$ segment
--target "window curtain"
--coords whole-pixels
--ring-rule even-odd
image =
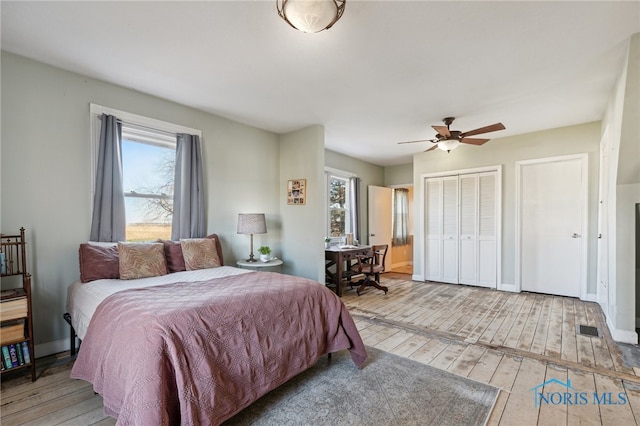
[[[361,243],[359,225],[360,199],[360,183],[361,179],[357,177],[352,177],[349,179],[350,191],[350,215],[353,237]]]
[[[405,245],[409,243],[408,226],[408,208],[409,210],[408,201],[408,189],[404,188],[394,189],[394,201],[393,232],[392,245],[397,246]]]
[[[122,133],[122,126],[115,116],[101,114],[101,127],[98,152],[98,158],[93,206],[92,221],[90,235],[90,240],[107,242],[124,241],[126,237],[126,227],[125,204],[123,185],[122,147],[121,137]]]
[[[178,134],[177,139],[175,172],[172,229],[172,239],[177,240],[184,238],[197,238],[204,237],[206,232],[205,217],[203,174],[199,135]]]

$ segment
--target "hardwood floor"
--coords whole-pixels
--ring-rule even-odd
[[[467,286],[433,283],[412,282],[409,275],[389,273],[383,276],[384,285],[390,287],[387,295],[370,287],[358,297],[354,291],[346,291],[342,299],[355,319],[365,344],[497,387],[501,389],[488,425],[565,425],[582,424],[625,425],[637,424],[640,419],[640,366],[626,363],[621,350],[612,339],[605,325],[602,312],[597,304],[572,298],[525,293],[509,293]],[[540,389],[547,399],[535,404],[535,387],[554,379],[571,386],[571,391],[555,381]],[[578,333],[577,325],[597,327],[602,337],[590,337]],[[637,346],[631,350],[640,352]]]
[[[379,290],[368,288],[359,296],[352,290],[347,290],[342,298],[356,321],[365,344],[475,380],[493,385],[501,389],[488,425],[570,425],[578,424],[631,425],[640,421],[640,364],[630,366],[604,325],[602,312],[596,304],[571,298],[523,293],[516,294],[458,285],[412,282],[409,275],[390,273],[383,275],[384,284],[390,287],[386,296]],[[94,394],[90,385],[83,381],[68,379],[72,362],[67,353],[39,360],[37,382],[31,383],[27,376],[4,377],[1,386],[0,421],[1,425],[114,425],[115,420],[104,415],[101,396]],[[555,382],[543,387],[543,394],[550,394],[548,403],[535,404],[534,388],[553,379],[570,384],[572,391]],[[602,332],[602,337],[589,337],[577,333],[577,325],[595,326]],[[559,403],[559,398],[572,398],[569,404]]]

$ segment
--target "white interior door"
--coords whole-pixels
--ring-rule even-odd
[[[477,237],[478,241],[477,248],[478,252],[477,259],[477,285],[490,288],[497,288],[497,254],[498,250],[497,233],[497,220],[498,214],[497,210],[498,206],[497,199],[497,176],[495,172],[478,174],[478,226]]]
[[[552,159],[519,163],[520,171],[519,199],[520,233],[520,281],[522,290],[536,292],[576,297],[580,297],[586,274],[584,270],[585,258],[583,243],[586,236],[586,221],[583,216],[586,211],[586,155],[580,156],[561,157]]]
[[[441,281],[448,283],[459,283],[459,269],[458,220],[459,216],[458,211],[458,186],[459,181],[457,176],[442,177],[442,213],[441,211],[442,223],[441,249],[442,255],[442,276]]]
[[[478,178],[476,174],[460,176],[460,232],[459,236],[460,242],[460,261],[459,266],[460,274],[459,279],[461,284],[476,284],[477,268],[477,242],[476,238],[477,230],[477,206],[478,202],[477,195],[477,191]]]
[[[392,188],[369,185],[368,188],[368,222],[369,236],[368,240],[370,245],[388,244],[388,248],[385,260],[385,270],[389,271],[392,265],[391,252],[392,228]]]
[[[493,288],[497,287],[498,218],[497,211],[499,203],[497,188],[497,171],[429,178],[425,179],[425,280],[473,285]]]
[[[431,281],[440,281],[442,278],[442,257],[443,257],[441,244],[442,236],[442,178],[431,178],[426,180],[425,185],[425,210],[426,214],[425,223],[425,279]]]

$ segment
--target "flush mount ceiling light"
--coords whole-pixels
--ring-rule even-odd
[[[276,0],[278,15],[294,28],[300,31],[308,33],[314,33],[331,28],[335,22],[339,20],[343,13],[345,8],[346,0]]]

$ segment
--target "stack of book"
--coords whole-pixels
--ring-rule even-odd
[[[24,341],[24,342],[1,346],[2,358],[0,365],[0,370],[6,370],[31,363],[31,359],[29,349],[28,342]]]

